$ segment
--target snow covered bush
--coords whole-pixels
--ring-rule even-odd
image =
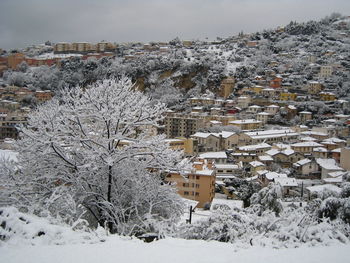
[[[87,88],[76,87],[63,92],[60,98],[56,97],[40,107],[29,116],[28,125],[21,130],[21,138],[17,144],[22,175],[21,179],[22,191],[18,198],[18,203],[37,214],[48,212],[69,222],[76,220],[83,212],[85,217],[103,226],[107,226],[111,231],[126,235],[140,234],[155,230],[157,222],[165,221],[169,224],[177,220],[182,211],[182,204],[174,189],[170,186],[161,184],[160,173],[163,169],[176,168],[181,158],[181,152],[172,151],[164,141],[164,136],[151,136],[149,127],[156,126],[162,118],[162,114],[166,108],[162,103],[154,103],[147,97],[136,90],[128,78],[103,80]]]
[[[42,218],[21,212],[17,209],[13,207],[0,207],[0,246],[6,242],[6,244],[20,245],[48,245],[53,244],[57,245],[85,243],[97,243],[104,240],[106,232],[98,230],[93,232],[86,228],[76,229],[76,227],[70,227],[66,225],[61,225],[52,218]],[[85,221],[81,220],[75,224],[83,225]]]
[[[258,192],[253,194],[251,198],[250,197],[251,205],[257,206],[259,210],[259,214],[260,214],[267,209],[268,209],[276,213],[276,215],[279,215],[282,210],[283,210],[281,202],[279,199],[282,197],[282,187],[278,184],[270,183],[269,185]]]
[[[287,207],[278,216],[273,212],[269,210],[261,211],[256,209],[256,205],[245,209],[221,210],[215,211],[209,218],[198,221],[191,225],[186,224],[179,227],[178,236],[187,239],[194,239],[215,240],[223,242],[231,242],[241,247],[256,246],[279,248],[284,248],[299,247],[305,244],[309,246],[322,245],[327,245],[343,243],[349,243],[350,229],[349,225],[340,220],[319,219],[314,213],[310,213],[311,208],[307,206],[303,208],[292,206]]]

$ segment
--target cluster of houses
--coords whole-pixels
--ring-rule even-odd
[[[239,178],[249,181],[253,181],[265,186],[272,182],[281,184],[284,197],[299,198],[304,194],[304,200],[310,198],[316,192],[328,188],[332,191],[340,191],[339,187],[344,177],[350,170],[350,129],[350,115],[342,114],[335,114],[326,118],[321,122],[311,128],[305,125],[314,117],[311,112],[299,111],[293,104],[293,99],[270,102],[274,99],[267,96],[260,105],[254,104],[254,98],[247,94],[242,94],[235,98],[227,99],[233,90],[234,78],[230,78],[222,83],[218,98],[190,98],[191,112],[185,113],[170,111],[166,113],[164,124],[164,131],[168,138],[167,142],[171,148],[183,150],[186,156],[194,159],[193,168],[188,177],[170,175],[169,181],[176,182],[180,193],[183,197],[198,201],[197,207],[203,207],[207,204],[212,203],[215,196],[214,182],[229,199],[233,197],[224,186],[227,179]],[[282,111],[286,112],[285,117],[289,121],[297,116],[301,119],[297,125],[270,127],[269,120]],[[280,86],[275,78],[270,85]]]
[[[7,139],[17,139],[18,135],[18,131],[17,127],[20,125],[25,125],[27,122],[27,117],[31,109],[23,104],[25,100],[30,100],[35,99],[39,103],[41,103],[50,100],[54,94],[50,90],[42,91],[33,91],[29,89],[24,87],[10,86],[5,87],[0,87],[0,142],[3,143]]]

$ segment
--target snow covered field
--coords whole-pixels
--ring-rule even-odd
[[[207,242],[202,241],[175,239],[170,238],[150,243],[145,243],[142,241],[134,239],[124,239],[117,236],[110,236],[104,243],[90,244],[30,246],[6,246],[0,247],[0,262],[9,263],[71,263],[124,262],[132,263],[137,262],[163,263],[168,262],[197,262],[201,263],[210,262],[242,262],[247,263],[251,262],[286,263],[290,262],[307,263],[320,263],[324,262],[331,263],[344,262],[349,262],[350,258],[350,245],[345,245],[325,247],[305,247],[293,249],[276,249],[256,247],[245,249],[235,249],[235,244],[222,243],[214,241]]]
[[[227,262],[246,263],[253,262],[266,263],[286,263],[290,262],[307,263],[327,263],[350,262],[350,243],[341,244],[335,243],[328,246],[317,245],[310,248],[309,243],[297,248],[284,248],[276,249],[271,247],[251,246],[247,243],[238,242],[234,243],[226,243],[214,241],[192,240],[169,238],[147,243],[135,238],[123,237],[116,235],[106,235],[105,229],[99,228],[94,231],[73,230],[70,226],[59,224],[54,221],[23,213],[12,207],[0,209],[0,263],[93,263],[126,262],[131,263],[136,262],[165,263],[180,262],[203,263],[208,262],[213,263]]]

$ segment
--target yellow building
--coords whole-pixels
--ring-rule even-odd
[[[176,183],[176,187],[178,191],[179,195],[187,199],[194,200],[199,202],[197,206],[199,208],[203,208],[207,204],[211,203],[215,195],[215,186],[216,174],[215,169],[210,162],[201,159],[193,163],[193,169],[183,175],[175,172],[171,172],[166,176],[165,180],[170,183]]]
[[[350,171],[350,161],[349,163],[350,157],[350,147],[345,147],[341,149],[340,162],[340,166],[344,169],[348,171]]]
[[[315,81],[311,81],[308,83],[307,90],[308,88],[308,93],[313,95],[316,94],[320,93],[323,89],[324,88],[322,84],[319,82]]]
[[[231,77],[228,77],[221,82],[219,96],[225,98],[225,99],[229,97],[233,91],[235,83],[235,79]]]
[[[285,101],[295,101],[297,97],[297,94],[296,93],[282,92],[280,95],[280,100]]]
[[[182,150],[185,154],[187,156],[191,156],[197,153],[198,153],[198,141],[195,139],[191,138],[177,137],[179,138],[171,139],[166,139],[165,142],[169,143],[170,148],[174,150]]]
[[[319,95],[321,100],[324,101],[335,101],[336,99],[336,95],[334,93],[330,92],[320,92]]]
[[[253,86],[251,89],[252,92],[257,95],[261,94],[262,90],[263,90],[263,86],[256,85],[257,86]]]
[[[305,141],[307,142],[300,142],[292,144],[291,147],[295,152],[297,152],[305,154],[311,154],[313,152],[314,148],[322,147],[324,145],[318,144],[320,143],[309,141]]]
[[[58,43],[54,45],[54,52],[57,53],[68,53],[72,51],[72,48],[70,43],[62,42],[60,43]]]

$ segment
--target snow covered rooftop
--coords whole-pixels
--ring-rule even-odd
[[[303,141],[316,141],[318,140],[314,138],[309,136],[304,136],[306,137],[301,137],[300,140]]]
[[[271,156],[267,155],[262,155],[264,156],[260,156],[257,158],[261,161],[273,161],[273,158]]]
[[[223,131],[219,133],[212,133],[196,132],[195,134],[191,135],[191,137],[206,138],[210,137],[208,136],[213,136],[218,137],[222,136],[222,138],[228,138],[236,133],[234,132]],[[220,121],[219,123],[221,123]]]
[[[336,183],[341,183],[343,182],[343,178],[340,176],[341,177],[329,178],[325,178],[322,180],[326,183],[331,183],[329,184]]]
[[[265,112],[261,112],[256,115],[263,115],[268,116],[272,114]]]
[[[311,161],[310,159],[304,158],[306,159],[299,160],[299,161],[294,163],[293,166],[298,167],[305,165],[310,163]]]
[[[253,161],[248,163],[253,167],[257,167],[264,166],[266,165],[261,162],[257,161]]]
[[[205,159],[226,159],[227,157],[227,156],[226,152],[222,151],[223,152],[208,152],[200,154],[199,157]]]
[[[238,148],[239,150],[244,151],[254,151],[260,149],[271,148],[271,145],[270,145],[266,143],[260,143],[262,144],[250,145],[242,146]]]
[[[328,173],[328,176],[335,178],[336,177],[341,177],[346,174],[348,173],[345,171],[346,172],[342,171],[334,171],[336,172],[332,172]]]
[[[201,170],[196,170],[195,173],[197,175],[212,176],[215,172],[214,170],[208,169],[205,169]]]
[[[269,172],[265,173],[266,178],[271,181],[277,178],[287,178],[287,174],[274,172]]]
[[[328,152],[328,150],[326,148],[322,147],[317,147],[313,149],[313,152]]]
[[[282,187],[286,187],[288,186],[293,187],[297,187],[298,185],[298,184],[295,178],[282,177],[278,177],[274,179],[275,183],[277,183],[281,185]]]
[[[279,106],[275,105],[272,104],[272,105],[267,106],[267,108],[281,108]]]
[[[218,169],[230,169],[234,170],[235,169],[239,169],[239,166],[234,164],[215,164],[214,166]]]
[[[341,188],[332,184],[324,184],[322,185],[318,185],[306,187],[306,189],[312,193],[316,193],[323,192],[325,190],[331,191],[339,194],[341,192]]]
[[[291,146],[294,147],[321,147],[322,145],[316,142],[311,141],[307,141],[305,142],[301,142],[292,144]]]
[[[306,135],[313,136],[311,135],[318,136],[328,136],[328,134],[326,133],[314,131],[303,131],[305,132],[301,132],[301,134]]]
[[[341,148],[337,148],[333,150],[330,152],[337,153],[341,153]]]
[[[331,170],[340,171],[344,170],[340,167],[339,167],[334,159],[328,159],[316,158],[316,162],[324,169]]]
[[[255,139],[264,138],[276,137],[287,136],[291,136],[298,135],[298,133],[295,133],[294,130],[290,129],[283,129],[279,130],[268,130],[252,132],[245,132],[244,134],[251,137]]]

